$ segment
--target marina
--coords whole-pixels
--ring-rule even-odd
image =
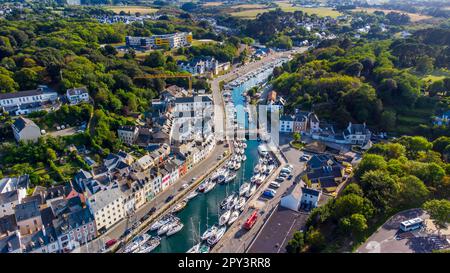
[[[221,168],[215,171],[201,183],[197,189],[187,195],[185,199],[175,205],[171,212],[176,213],[176,217],[172,215],[165,215],[151,226],[147,233],[152,238],[158,238],[158,245],[154,239],[152,253],[207,253],[224,235],[228,227],[235,222],[251,197],[265,178],[268,168],[274,169],[273,160],[267,155],[259,152],[262,143],[255,140],[246,140],[240,139],[233,142],[235,154]],[[282,60],[268,64],[254,72],[239,78],[226,87],[235,85],[229,93],[228,103],[231,107],[227,111],[231,111],[238,128],[248,128],[245,109],[247,101],[243,95],[249,88],[264,83],[271,74],[275,66],[287,60]],[[259,165],[258,173],[254,173],[255,165]]]

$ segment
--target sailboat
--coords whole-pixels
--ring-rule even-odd
[[[244,195],[250,188],[250,184],[246,182],[247,183],[242,184],[239,190],[239,195]]]
[[[231,215],[231,210],[227,210],[220,216],[219,220],[219,224],[220,226],[225,225],[228,221]]]
[[[232,212],[228,222],[228,225],[232,225],[238,218],[240,214],[241,213],[237,210],[236,210]]]

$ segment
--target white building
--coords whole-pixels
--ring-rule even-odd
[[[302,189],[302,193],[301,200],[300,202],[302,207],[309,209],[316,208],[320,199],[321,193],[321,192],[322,191],[318,190],[304,187]]]
[[[79,87],[81,88],[76,88],[68,89],[66,92],[66,96],[68,100],[71,105],[75,105],[80,103],[83,102],[89,102],[89,95],[87,90],[86,87]]]
[[[294,124],[294,119],[293,117],[288,115],[283,115],[285,116],[281,116],[280,121],[280,127],[279,131],[282,132],[293,132]]]
[[[200,109],[205,110],[205,108],[211,107],[213,106],[213,102],[210,96],[204,95],[200,96],[196,96],[186,97],[176,98],[174,101],[174,106],[173,111],[176,112],[183,112],[194,111]]]
[[[118,188],[112,188],[99,191],[91,196],[87,199],[87,203],[91,211],[94,216],[96,227],[99,232],[102,232],[107,230],[116,223],[121,220],[125,217],[125,213],[123,205],[123,196]]]
[[[41,86],[34,90],[22,91],[10,93],[6,93],[0,94],[0,110],[6,111],[13,115],[17,115],[28,114],[32,112],[42,110],[42,105],[46,103],[54,103],[58,98],[58,94],[52,91],[45,86]]]
[[[121,139],[125,144],[132,145],[135,141],[137,137],[139,132],[139,128],[136,126],[120,126],[117,131],[119,139]]]
[[[41,135],[41,131],[39,127],[31,120],[26,118],[20,117],[12,124],[12,128],[14,135],[14,136],[17,141],[36,142]]]
[[[159,35],[154,35],[150,37],[140,37],[126,36],[126,45],[130,47],[147,47],[151,48],[154,47],[159,47],[167,45],[171,48],[177,48],[192,45],[192,32],[180,32],[178,33],[167,34]]]
[[[200,57],[194,58],[190,61],[179,61],[178,64],[179,69],[190,73],[193,75],[200,75],[209,72],[213,73],[215,75],[219,73],[219,62],[213,57],[208,56],[206,57]]]

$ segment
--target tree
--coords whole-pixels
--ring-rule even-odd
[[[293,235],[293,237],[292,239],[288,241],[288,243],[286,247],[286,251],[289,253],[300,253],[303,248],[304,248],[305,242],[304,233],[300,231],[296,231]]]
[[[363,196],[363,192],[361,188],[358,184],[354,183],[352,183],[345,187],[342,193],[342,195],[355,194],[359,196]]]
[[[400,190],[400,194],[399,199],[400,204],[406,208],[410,208],[419,207],[426,200],[430,193],[426,186],[420,179],[415,176],[409,175],[399,179]]]
[[[371,201],[376,209],[382,212],[383,211],[388,210],[393,207],[392,205],[396,200],[399,191],[399,187],[398,182],[393,179],[388,172],[381,170],[370,170],[363,175],[360,181],[360,185],[364,192],[366,197]]]
[[[345,233],[349,233],[349,232],[353,235],[358,236],[368,229],[367,221],[364,215],[356,213],[354,214],[353,214],[349,217],[342,218],[339,222],[339,226],[341,230]]]
[[[10,76],[2,74],[0,74],[0,93],[8,93],[16,91],[19,87],[19,86]]]
[[[47,148],[46,151],[46,153],[47,159],[53,161],[57,159],[57,155],[55,151],[51,148]]]
[[[446,228],[448,223],[450,222],[450,201],[445,199],[439,200],[433,199],[435,200],[431,200],[424,203],[423,207],[429,214],[434,223],[439,230],[443,228]]]
[[[428,73],[432,71],[434,66],[433,67],[434,60],[433,58],[426,56],[422,56],[418,58],[416,62],[416,71],[417,71],[424,74]]]
[[[301,138],[301,134],[299,132],[295,132],[293,135],[294,140],[296,143],[300,142]]]
[[[368,171],[373,170],[385,170],[387,166],[387,164],[385,160],[382,156],[374,154],[365,154],[363,158],[358,166],[356,173],[357,177],[361,177],[362,175]]]
[[[396,120],[396,116],[395,112],[391,111],[383,111],[382,115],[381,113],[381,117],[380,126],[381,126],[383,130],[388,131],[395,129]]]
[[[311,228],[307,233],[306,240],[310,247],[311,251],[316,252],[320,251],[325,245],[325,238],[321,233],[319,230],[313,229]]]
[[[333,213],[334,219],[339,219],[344,217],[348,217],[356,213],[362,214],[368,218],[372,216],[373,212],[373,207],[369,200],[366,199],[361,196],[351,193],[350,194],[344,195],[336,199],[333,206],[334,208]]]
[[[159,67],[164,67],[166,60],[165,56],[163,55],[161,51],[153,51],[147,56],[146,57],[144,61],[144,65],[154,68]]]

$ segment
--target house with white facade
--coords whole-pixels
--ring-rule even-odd
[[[97,232],[102,233],[107,230],[116,223],[121,220],[125,217],[125,212],[123,206],[123,197],[118,187],[115,187],[99,191],[88,198],[87,199],[87,204],[91,212],[94,216]]]
[[[180,70],[189,72],[193,75],[201,75],[206,73],[209,72],[215,75],[218,74],[219,70],[219,62],[213,57],[207,56],[203,56],[201,57],[196,57],[189,61],[180,61],[177,63]]]
[[[7,112],[11,115],[25,115],[33,112],[42,110],[45,104],[53,104],[58,98],[58,94],[46,86],[40,86],[34,90],[23,91],[8,93],[0,93],[0,112],[2,111]]]
[[[78,104],[82,102],[89,102],[89,95],[88,91],[86,87],[80,87],[78,88],[72,88],[67,90],[66,92],[66,96],[70,105],[74,105]]]
[[[138,136],[139,130],[140,129],[136,126],[120,126],[117,131],[119,139],[123,141],[123,143],[130,145],[132,145],[136,140]]]
[[[23,117],[19,117],[12,125],[12,128],[14,136],[17,142],[18,141],[33,142],[37,142],[38,139],[41,135],[41,131],[39,127],[31,120]]]

